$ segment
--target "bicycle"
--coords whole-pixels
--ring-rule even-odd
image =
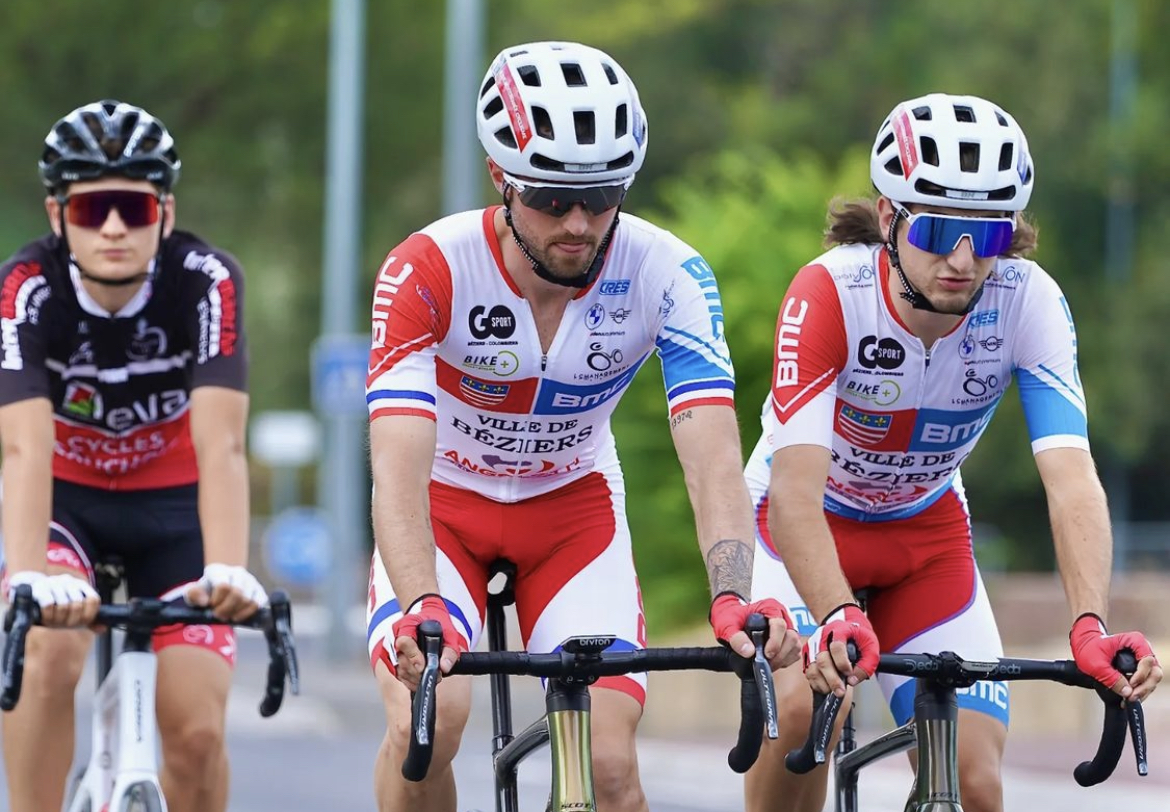
[[[258,709],[262,717],[274,716],[283,702],[286,680],[291,694],[299,695],[299,675],[291,625],[291,607],[287,595],[279,590],[271,594],[269,605],[244,621],[225,621],[214,616],[209,609],[156,599],[134,598],[123,604],[110,603],[121,571],[102,568],[97,579],[102,602],[93,625],[104,628],[97,642],[96,660],[97,686],[93,710],[90,757],[82,774],[74,779],[67,812],[167,812],[158,779],[154,696],[157,662],[151,644],[153,630],[165,625],[230,625],[264,631],[268,646],[269,662],[265,692]],[[4,648],[0,709],[7,711],[17,706],[22,686],[26,636],[31,626],[39,624],[39,608],[28,585],[18,586],[3,625],[7,634]],[[113,629],[125,629],[123,645],[116,659],[113,655]]]
[[[1095,757],[1076,766],[1073,778],[1083,787],[1097,785],[1112,776],[1124,747],[1127,726],[1132,739],[1138,775],[1148,775],[1143,707],[1138,703],[1123,704],[1120,697],[1080,671],[1073,661],[1002,658],[993,662],[968,661],[947,650],[938,654],[882,654],[877,672],[916,678],[914,717],[903,725],[858,747],[851,721],[852,707],[833,755],[837,812],[858,812],[858,772],[881,758],[918,747],[917,769],[905,812],[962,812],[958,780],[956,688],[969,688],[979,681],[1048,680],[1071,686],[1095,689],[1106,707],[1102,735]],[[813,718],[805,745],[786,754],[785,765],[793,773],[804,774],[826,761],[826,752],[843,699],[833,694],[813,694]],[[1114,660],[1114,667],[1129,676],[1137,666],[1132,652],[1122,650]],[[856,662],[856,651],[849,642],[850,658]]]
[[[552,780],[547,810],[551,812],[595,812],[590,735],[590,685],[600,677],[640,672],[687,669],[737,673],[741,680],[741,723],[736,744],[728,754],[729,767],[743,774],[756,761],[765,731],[771,740],[778,737],[777,713],[770,666],[763,654],[767,625],[762,615],[752,615],[747,627],[756,649],[755,657],[748,660],[723,647],[663,648],[628,651],[606,651],[616,640],[611,636],[570,637],[558,652],[535,654],[507,650],[505,607],[514,603],[514,566],[502,561],[492,568],[492,577],[502,573],[506,579],[501,589],[488,594],[486,628],[490,651],[462,653],[450,674],[491,676],[494,775],[497,812],[518,812],[517,776],[520,762],[547,743],[551,749]],[[424,621],[419,628],[419,642],[428,660],[412,702],[411,742],[401,772],[407,780],[420,781],[426,776],[432,753],[436,711],[435,698],[441,648],[441,629],[435,621]],[[545,715],[514,736],[509,676],[531,676],[547,678]]]

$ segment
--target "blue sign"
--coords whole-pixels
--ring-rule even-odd
[[[336,334],[320,336],[314,343],[312,350],[312,400],[317,412],[330,415],[363,416],[367,414],[365,395],[367,374],[371,344],[370,336],[362,334]]]
[[[293,586],[310,587],[321,585],[329,575],[332,556],[330,531],[324,512],[312,507],[292,507],[283,511],[272,519],[262,536],[262,544],[266,568],[272,576],[282,583]]]

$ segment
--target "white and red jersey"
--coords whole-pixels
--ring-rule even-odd
[[[976,307],[955,329],[926,348],[896,314],[888,281],[888,255],[880,245],[851,245],[835,247],[798,272],[781,304],[776,335],[773,386],[762,416],[764,431],[748,465],[747,476],[756,500],[767,488],[772,453],[782,448],[802,444],[821,445],[833,452],[824,505],[835,514],[859,520],[886,520],[911,516],[925,509],[952,487],[960,491],[959,469],[989,422],[1012,377],[1016,378],[1034,453],[1059,446],[1088,449],[1086,407],[1077,366],[1075,326],[1067,304],[1056,282],[1035,262],[1014,258],[999,258]]]
[[[543,353],[533,313],[505,268],[493,221],[498,206],[449,216],[410,236],[389,254],[378,273],[373,301],[372,338],[367,397],[371,421],[385,415],[420,415],[437,420],[437,446],[432,478],[506,503],[552,491],[594,470],[617,471],[618,463],[608,420],[639,368],[656,349],[661,358],[670,413],[703,404],[733,405],[734,374],[723,332],[723,311],[713,271],[696,251],[670,233],[623,212],[598,279],[569,302],[548,353]]]

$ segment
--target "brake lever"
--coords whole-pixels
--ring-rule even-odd
[[[440,674],[439,658],[442,650],[442,627],[437,621],[427,619],[419,624],[417,633],[420,646],[425,657],[425,665],[419,681],[419,686],[412,696],[411,725],[411,738],[407,755],[402,767],[402,775],[407,781],[420,782],[426,777],[433,752],[433,742],[436,720],[436,689]]]
[[[756,685],[765,722],[765,733],[770,740],[775,740],[779,737],[777,703],[772,670],[764,651],[768,636],[767,620],[759,615],[754,614],[749,617],[747,627],[755,649],[752,665],[752,672]],[[762,622],[753,623],[758,617]]]

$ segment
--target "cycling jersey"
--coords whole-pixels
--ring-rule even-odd
[[[373,303],[373,343],[367,389],[370,420],[394,414],[420,415],[438,421],[433,479],[507,503],[549,492],[596,470],[617,469],[609,418],[637,370],[656,348],[661,358],[671,414],[699,404],[732,405],[733,371],[723,333],[723,313],[714,275],[702,258],[681,240],[633,215],[621,214],[599,279],[569,302],[548,353],[543,353],[532,311],[506,269],[492,221],[499,207],[448,216],[408,238],[390,253],[378,272]]]
[[[246,357],[242,319],[242,276],[235,259],[191,234],[177,230],[164,241],[157,271],[118,313],[110,315],[88,295],[62,241],[51,234],[25,246],[0,267],[0,405],[44,396],[52,402],[56,436],[52,475],[58,479],[102,489],[134,490],[192,484],[199,478],[188,426],[190,391],[203,384],[245,389]]]
[[[856,520],[889,520],[912,516],[926,509],[958,481],[960,463],[972,452],[1014,374],[1018,385],[1034,454],[1057,446],[1088,449],[1085,402],[1077,367],[1075,325],[1057,283],[1035,262],[1013,258],[998,259],[975,309],[950,332],[926,348],[896,314],[888,281],[888,257],[884,249],[870,244],[835,247],[798,273],[781,305],[776,336],[773,387],[763,412],[764,431],[749,463],[749,478],[767,482],[772,452],[791,445],[808,444],[829,448],[833,457],[824,500],[827,511]]]

